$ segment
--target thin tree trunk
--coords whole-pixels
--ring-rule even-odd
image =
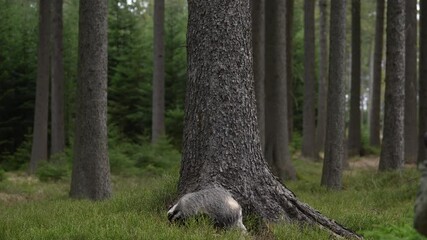
[[[427,165],[427,161],[425,161],[424,166],[422,170],[422,174],[421,178],[419,191],[417,195],[416,202],[415,201],[414,227],[417,231],[425,236],[427,236]],[[423,146],[419,146],[426,150],[427,146],[427,132],[426,132],[423,137]],[[426,1],[422,0],[420,0],[425,2],[420,4],[425,6],[422,7],[427,7]],[[425,9],[420,11],[425,14]]]
[[[56,0],[52,2],[53,6],[53,34],[52,55],[51,62],[52,66],[51,99],[51,154],[53,155],[64,151],[65,147],[65,126],[64,103],[64,76],[63,53],[63,13],[62,15],[63,7],[63,0]]]
[[[265,8],[267,13],[265,21],[266,21],[265,68],[265,92],[266,96],[265,101],[265,109],[266,113],[265,120],[265,128],[266,134],[265,141],[265,153],[267,161],[273,169],[280,179],[296,179],[296,173],[291,161],[288,145],[288,141],[289,137],[287,120],[288,116],[287,111],[287,106],[286,53],[286,17],[284,13],[286,12],[286,2],[279,0],[267,0]]]
[[[335,46],[330,49],[329,61],[330,65],[329,70],[329,78],[327,104],[327,121],[325,147],[325,156],[322,175],[321,184],[329,188],[336,189],[341,189],[342,183],[342,165],[344,157],[344,142],[345,138],[344,134],[345,128],[345,88],[344,84],[345,70],[345,50],[346,34],[345,29],[346,25],[345,18],[346,0],[331,0],[330,23],[330,46]]]
[[[110,179],[110,172],[108,154],[107,123],[107,48],[108,44],[107,32],[108,6],[107,1],[101,0],[81,0],[79,6],[79,25],[78,64],[77,89],[76,96],[76,119],[75,132],[74,155],[70,195],[73,198],[87,198],[93,200],[102,200],[110,197],[112,193]]]
[[[360,0],[352,0],[352,43],[351,86],[350,114],[349,130],[348,145],[348,152],[349,156],[359,155],[361,150],[361,119],[360,102],[361,80],[360,76],[361,72],[361,57],[360,20]]]
[[[320,50],[319,69],[319,74],[318,97],[318,113],[317,117],[316,138],[316,152],[317,154],[324,150],[325,141],[326,121],[326,106],[328,78],[328,52],[327,35],[328,31],[327,22],[327,7],[328,5],[327,0],[320,0],[319,3],[320,16],[319,23],[319,46]]]
[[[260,133],[260,137],[262,149],[264,149],[265,145],[265,105],[264,107],[265,99],[264,81],[265,77],[265,0],[251,0],[252,31],[253,59],[253,67],[255,87],[255,92],[257,107],[257,116],[259,129]]]
[[[385,95],[384,118],[383,138],[379,166],[379,171],[389,170],[393,170],[401,168],[404,162],[404,143],[403,139],[404,135],[404,117],[405,63],[405,0],[396,0],[387,2],[387,27],[386,32],[387,36],[386,49],[386,78]]]
[[[418,160],[418,165],[427,160],[427,152],[425,147],[423,147],[423,137],[427,130],[427,0],[420,0],[420,38],[419,42],[420,46],[419,65],[419,125]]]
[[[384,24],[384,20],[385,0],[377,0],[376,13],[375,40],[374,54],[373,71],[372,98],[371,102],[370,117],[370,142],[371,146],[380,147],[380,120],[381,98],[382,67],[383,45]]]
[[[317,158],[314,146],[315,146],[315,68],[314,34],[315,30],[314,23],[314,19],[315,1],[311,0],[305,0],[304,3],[304,96],[303,119],[303,127],[302,150],[302,156],[312,160]]]
[[[34,174],[40,161],[47,160],[48,158],[48,121],[49,89],[49,77],[50,69],[49,61],[50,53],[49,55],[50,27],[50,0],[39,0],[39,43],[38,48],[37,71],[36,94],[34,116],[33,136],[31,157],[29,171],[30,174]]]
[[[183,154],[179,184],[180,195],[215,185],[219,185],[229,190],[244,209],[244,214],[253,213],[269,221],[285,220],[319,225],[337,235],[361,239],[361,237],[331,220],[297,199],[294,194],[278,181],[271,173],[263,157],[256,120],[255,96],[253,86],[250,17],[249,2],[241,0],[214,0],[208,1],[188,1],[189,13],[187,39],[188,61],[188,78],[186,98]],[[275,5],[280,14],[281,5]]]
[[[152,128],[152,142],[155,143],[158,139],[160,137],[165,134],[164,111],[165,106],[164,99],[165,90],[164,85],[165,79],[164,40],[164,0],[155,0],[154,3],[154,55],[153,78],[153,89]]]
[[[405,46],[405,83],[404,126],[404,160],[408,163],[416,163],[417,159],[418,144],[417,113],[417,40],[417,8],[416,10],[417,0],[406,0],[405,11],[405,30],[406,39]]]
[[[293,54],[293,30],[294,0],[286,0],[286,29],[285,27],[286,35],[286,58],[287,90],[288,122],[288,126],[289,142],[293,141],[292,140],[293,130],[293,106],[294,102],[293,85],[293,60],[292,62]]]

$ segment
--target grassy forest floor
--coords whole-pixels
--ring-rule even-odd
[[[329,234],[323,230],[309,227],[303,227],[293,224],[279,224],[256,227],[255,220],[245,219],[245,225],[249,227],[249,235],[243,235],[237,231],[219,231],[214,229],[208,221],[191,221],[185,226],[170,225],[166,216],[167,206],[175,196],[179,168],[176,166],[159,176],[113,175],[114,196],[110,201],[96,202],[72,200],[68,198],[69,176],[62,180],[42,182],[34,177],[29,177],[23,172],[8,172],[0,183],[0,239],[311,239],[330,239]],[[412,227],[413,207],[418,185],[419,173],[413,166],[408,166],[400,173],[377,173],[376,168],[378,161],[375,157],[352,159],[350,163],[350,170],[346,170],[344,176],[344,189],[340,191],[330,191],[319,186],[321,171],[321,164],[299,160],[294,161],[300,180],[286,184],[299,198],[333,219],[361,234],[367,239],[382,239],[386,240],[401,239],[426,239],[417,234]]]

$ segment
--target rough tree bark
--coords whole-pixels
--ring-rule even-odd
[[[286,0],[286,14],[285,12],[286,24],[285,30],[286,32],[286,45],[285,49],[286,53],[286,62],[287,96],[287,100],[288,128],[289,141],[292,141],[293,129],[293,111],[294,107],[293,106],[294,102],[293,85],[293,60],[292,62],[293,54],[293,30],[294,0]]]
[[[327,121],[325,147],[325,156],[322,175],[321,184],[333,189],[340,189],[342,185],[342,164],[344,159],[345,121],[345,89],[344,85],[345,67],[345,50],[346,34],[345,30],[346,24],[346,16],[345,12],[346,0],[331,0],[330,23],[330,46],[334,46],[330,50],[329,61],[330,65],[329,70],[328,93],[327,100]]]
[[[49,89],[50,64],[49,63],[49,43],[51,34],[50,29],[50,0],[39,0],[39,42],[38,46],[37,69],[36,94],[34,116],[34,120],[33,135],[31,157],[29,168],[29,173],[34,174],[37,168],[39,162],[48,159],[48,121]]]
[[[154,0],[154,50],[153,83],[152,116],[152,142],[155,143],[158,139],[160,137],[165,134],[164,112],[165,107],[164,98],[165,90],[164,86],[165,78],[165,68],[164,57],[165,53],[164,46],[164,0]]]
[[[108,154],[107,123],[107,34],[108,5],[106,0],[81,0],[79,6],[79,32],[78,55],[78,68],[76,102],[76,114],[74,155],[70,195],[73,198],[86,198],[94,200],[102,200],[110,197],[111,193],[110,172]]]
[[[64,76],[63,53],[63,4],[63,0],[56,0],[52,2],[53,6],[53,23],[52,34],[53,38],[52,49],[51,67],[52,69],[51,92],[51,154],[53,155],[64,151],[65,147],[65,126],[64,103]]]
[[[361,54],[360,21],[360,0],[352,0],[352,40],[351,81],[351,88],[350,111],[349,131],[348,142],[348,156],[355,156],[360,154],[361,146],[361,119],[360,102],[361,80]]]
[[[251,0],[252,31],[253,55],[253,67],[255,87],[255,91],[257,110],[257,115],[261,144],[263,150],[265,146],[265,105],[264,107],[265,97],[264,83],[265,75],[265,9],[265,0]]]
[[[404,162],[403,156],[404,154],[404,117],[405,61],[405,0],[396,0],[387,2],[387,24],[386,33],[387,37],[386,48],[386,80],[384,104],[384,117],[383,138],[379,166],[379,171],[389,170],[393,170],[401,168]]]
[[[288,144],[289,143],[288,126],[287,122],[288,118],[287,109],[286,48],[286,14],[286,2],[281,0],[270,0],[265,3],[266,18],[265,19],[266,25],[265,30],[266,34],[265,43],[265,113],[265,154],[267,161],[277,175],[281,180],[290,179],[296,179],[296,173],[291,161]]]
[[[327,35],[328,31],[327,22],[327,7],[328,5],[327,0],[319,0],[319,10],[320,14],[319,21],[319,73],[318,96],[318,105],[316,133],[316,154],[318,154],[324,150],[325,139],[326,123],[326,101],[327,97],[328,67],[328,52]]]
[[[267,220],[286,220],[319,225],[337,235],[357,238],[361,237],[331,220],[297,199],[294,194],[278,181],[271,173],[263,157],[256,118],[255,96],[253,86],[251,40],[249,1],[239,0],[215,0],[209,1],[193,0],[188,2],[189,12],[187,40],[188,62],[188,77],[186,98],[183,155],[178,189],[181,195],[215,185],[220,185],[229,190],[242,206],[245,213],[254,213]]]
[[[405,6],[406,10],[405,19],[406,24],[405,31],[406,40],[405,45],[405,83],[404,124],[404,160],[408,163],[416,163],[417,159],[418,143],[418,128],[416,123],[417,121],[417,52],[417,8],[416,10],[417,0],[406,0]]]
[[[315,31],[314,20],[315,1],[311,0],[305,0],[304,3],[304,84],[303,125],[302,148],[301,152],[303,157],[313,160],[316,159],[315,142],[315,46],[315,39],[314,35]]]
[[[384,20],[385,0],[377,0],[376,13],[375,40],[374,52],[373,73],[372,89],[371,98],[371,104],[369,124],[370,128],[369,134],[370,144],[373,146],[380,147],[380,120],[381,98],[382,67],[383,45],[384,24]]]
[[[420,46],[419,61],[419,124],[419,139],[418,158],[417,163],[420,164],[426,160],[427,156],[427,150],[423,146],[423,137],[425,132],[427,132],[427,0],[420,0],[420,29],[419,42]]]
[[[424,164],[422,172],[419,191],[416,200],[415,205],[414,228],[420,233],[426,236],[427,236],[427,161],[424,161]],[[423,137],[423,144],[422,148],[427,148],[427,133],[426,131]]]

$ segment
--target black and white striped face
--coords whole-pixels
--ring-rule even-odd
[[[177,209],[178,204],[176,204],[172,207],[171,207],[167,213],[168,215],[168,219],[170,222],[174,222],[174,221],[182,219],[183,215],[181,210]]]

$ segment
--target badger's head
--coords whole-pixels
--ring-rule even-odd
[[[177,209],[178,205],[178,203],[176,204],[170,208],[168,212],[167,211],[168,219],[171,222],[173,222],[177,220],[182,219],[182,212]]]

